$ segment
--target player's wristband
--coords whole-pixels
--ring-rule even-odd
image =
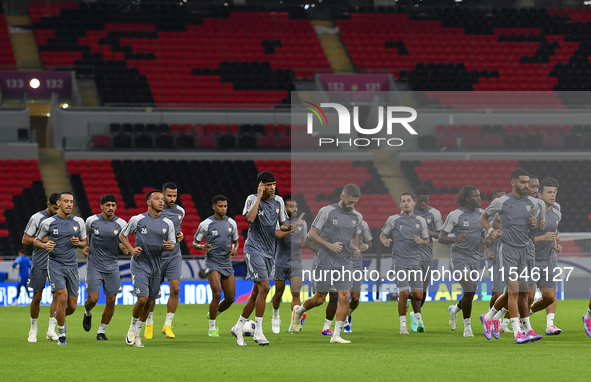
[[[490,227],[487,232],[488,232],[489,236],[492,236],[492,232],[494,231],[494,228]]]

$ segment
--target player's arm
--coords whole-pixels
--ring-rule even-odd
[[[462,235],[455,237],[450,237],[448,232],[442,229],[438,237],[438,243],[447,245],[465,241],[465,237],[463,240],[459,238]],[[458,241],[461,240],[463,241]]]
[[[330,243],[319,236],[319,229],[316,227],[312,227],[308,236],[310,240],[329,249],[331,251],[335,253],[337,253],[341,252],[342,248],[342,242]]]
[[[305,245],[304,246],[312,251],[316,253],[318,252],[318,248],[315,242],[311,241],[308,236],[305,241]]]
[[[501,228],[501,223],[499,218],[497,217],[499,216],[495,216],[495,218],[494,218],[491,226],[496,230],[500,230]]]
[[[49,223],[47,218],[44,222],[42,222],[34,239],[33,244],[36,248],[44,249],[50,252],[54,249],[55,245],[54,241],[48,240],[49,227]]]
[[[197,231],[194,236],[192,246],[194,249],[201,250],[208,252],[211,247],[211,244],[206,243],[201,245],[201,241],[206,237],[207,232],[202,222],[199,226]]]
[[[169,227],[167,233],[167,240],[163,240],[163,245],[164,249],[168,251],[172,251],[175,249],[176,245],[176,237],[174,224],[170,220],[165,218],[165,222],[167,223]]]
[[[258,210],[261,198],[262,198],[265,187],[263,183],[261,182],[260,182],[257,189],[257,195],[255,200],[252,206],[250,206],[250,210],[246,213],[245,217],[248,223],[253,224],[255,221],[257,217]],[[247,201],[247,208],[249,207],[248,204],[250,203],[251,199],[250,197]]]
[[[497,239],[501,237],[502,235],[502,231],[491,226],[488,220],[490,216],[487,208],[487,210],[483,212],[483,213],[479,219],[479,222],[486,231],[493,239]],[[497,219],[497,217],[494,218]]]
[[[284,238],[292,232],[293,230],[286,231],[280,230],[276,230],[275,233],[276,238],[278,239],[282,239]],[[295,228],[295,226],[291,227],[294,228]]]
[[[434,219],[434,229],[433,231],[429,230],[429,236],[434,239],[438,239],[440,233],[443,225],[441,213],[439,211],[435,210],[433,211]]]
[[[544,242],[555,242],[556,238],[556,232],[548,232],[543,235],[537,236],[535,238],[535,243]]]
[[[136,257],[141,255],[142,249],[141,247],[133,247],[129,241],[128,237],[131,233],[135,233],[137,228],[137,220],[134,216],[129,222],[125,228],[119,233],[119,239],[121,243],[126,247],[130,255]]]

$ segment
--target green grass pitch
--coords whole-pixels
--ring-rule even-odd
[[[166,310],[165,306],[157,306],[155,313],[155,339],[143,341],[145,348],[127,347],[124,340],[130,322],[131,306],[117,306],[114,317],[107,331],[109,342],[100,342],[95,339],[103,306],[94,308],[93,327],[88,334],[82,327],[83,306],[67,318],[68,344],[65,348],[45,340],[48,318],[48,307],[42,307],[37,343],[28,343],[29,318],[28,307],[0,307],[0,380],[9,381],[49,380],[72,381],[183,381],[187,380],[296,381],[330,381],[337,380],[376,381],[393,380],[432,381],[495,381],[513,379],[520,381],[559,380],[588,380],[591,340],[584,332],[581,316],[587,311],[588,300],[559,301],[555,324],[564,330],[560,336],[547,336],[537,343],[514,345],[512,334],[501,333],[501,339],[487,341],[483,336],[478,316],[486,310],[488,303],[475,301],[472,322],[475,338],[463,338],[463,322],[459,313],[457,330],[452,332],[448,326],[447,302],[428,302],[422,310],[427,333],[412,333],[406,337],[398,334],[397,302],[362,303],[353,316],[353,333],[342,335],[353,342],[349,345],[329,344],[329,337],[320,336],[326,304],[309,312],[308,318],[300,334],[287,334],[290,316],[288,303],[281,306],[282,334],[271,333],[271,304],[267,305],[263,327],[271,346],[260,347],[249,338],[247,347],[238,347],[229,332],[241,312],[242,304],[234,305],[218,318],[221,338],[208,338],[205,305],[180,305],[173,324],[176,340],[166,339],[160,332]],[[542,335],[546,322],[545,314],[541,312],[532,317],[533,328]]]

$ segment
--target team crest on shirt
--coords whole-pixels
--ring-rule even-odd
[[[429,224],[430,224],[432,220],[429,218],[427,220],[428,225]]]
[[[276,209],[276,214],[279,214],[279,210],[281,209],[277,208]]]
[[[357,221],[353,219],[352,220],[352,224],[355,225],[356,225]]]
[[[73,227],[73,228],[76,233],[78,231],[78,227],[76,226]]]
[[[526,209],[529,213],[531,210],[531,206],[530,205],[526,205]]]
[[[228,227],[228,232],[231,233],[232,233],[233,229],[232,227]]]
[[[114,230],[113,233],[114,231],[114,235],[118,235],[119,231],[120,230]]]
[[[415,225],[418,230],[420,228],[420,224],[416,223],[418,224]]]
[[[334,218],[332,222],[333,225],[338,225],[338,219],[336,218]]]
[[[298,231],[301,231],[302,229],[301,225],[300,227],[299,225],[297,228]]]
[[[182,218],[182,215],[178,215],[179,222]]]
[[[166,234],[167,230],[167,228],[163,228],[162,230],[163,234]]]

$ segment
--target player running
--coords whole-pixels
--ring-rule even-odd
[[[150,190],[146,196],[148,211],[131,218],[128,224],[119,234],[119,239],[128,250],[132,257],[130,265],[133,287],[133,295],[138,298],[133,308],[131,323],[125,341],[128,346],[143,347],[139,334],[148,316],[152,302],[160,296],[161,267],[163,252],[175,250],[175,230],[173,222],[161,214],[164,206],[164,197],[160,190]],[[136,247],[132,246],[128,238],[131,233],[136,233],[135,237]]]
[[[558,186],[558,182],[552,178],[546,178],[541,182],[538,195],[539,199],[544,202],[546,210],[544,230],[535,237],[535,265],[539,278],[537,285],[542,295],[541,298],[533,302],[530,307],[530,315],[543,309],[547,308],[556,303],[556,292],[557,284],[554,280],[557,275],[557,244],[558,226],[562,218],[561,212],[557,209],[551,207],[555,202]],[[546,335],[556,335],[560,334],[562,330],[556,327],[553,322],[554,318],[554,313],[547,313],[547,320]],[[532,291],[535,295],[535,284]]]
[[[271,275],[275,253],[276,239],[275,235],[276,227],[285,232],[291,232],[291,226],[286,224],[286,213],[283,199],[275,194],[276,186],[276,178],[274,174],[268,171],[263,171],[257,175],[258,186],[256,195],[252,194],[247,198],[243,213],[250,225],[244,249],[247,268],[247,279],[253,281],[254,285],[251,293],[235,326],[231,330],[231,334],[236,338],[238,346],[246,346],[242,333],[243,326],[255,309],[255,333],[253,337],[254,341],[262,346],[270,344],[262,332],[262,324],[266,303],[266,298],[270,289],[269,279]]]
[[[527,309],[528,273],[532,270],[527,268],[529,233],[530,229],[538,226],[538,220],[535,216],[539,215],[538,203],[528,195],[528,187],[529,175],[524,169],[516,169],[511,174],[511,182],[513,189],[511,193],[494,200],[480,217],[480,223],[495,240],[500,238],[499,251],[499,260],[503,271],[502,276],[507,285],[507,292],[496,300],[494,305],[488,313],[481,315],[485,338],[491,339],[491,333],[497,340],[499,336],[499,321],[492,318],[507,303],[515,338],[515,343],[519,344],[542,339],[531,327],[529,319],[529,309]],[[492,228],[489,223],[488,218],[499,213],[502,230]],[[520,313],[526,329],[526,334],[520,330],[518,313]],[[520,299],[518,304],[518,296],[520,291],[525,298]]]
[[[313,308],[323,304],[332,284],[338,292],[337,320],[334,332],[329,343],[336,343],[347,344],[352,342],[342,338],[341,333],[345,324],[350,298],[351,278],[353,254],[360,256],[357,231],[363,220],[362,215],[354,209],[361,195],[359,187],[354,184],[348,184],[343,188],[340,198],[340,202],[321,208],[313,223],[308,236],[311,240],[318,244],[319,251],[317,265],[314,270],[313,277],[315,295],[305,300],[301,306],[294,306],[292,313],[291,326],[295,333],[301,332],[301,319],[304,313]]]
[[[372,236],[367,222],[363,221],[361,225],[358,229],[357,234],[359,241],[359,248],[360,256],[353,256],[353,272],[358,271],[363,273],[363,259],[362,254],[370,248],[372,244]],[[349,304],[349,310],[344,329],[344,333],[352,333],[352,314],[359,305],[362,282],[362,278],[353,279],[351,289],[351,300]]]
[[[305,244],[307,236],[307,223],[302,220],[305,214],[298,215],[298,209],[297,202],[288,195],[282,198],[284,200],[287,216],[286,223],[292,226],[290,233],[276,229],[275,233],[277,240],[275,263],[273,273],[273,278],[275,285],[275,292],[272,299],[273,307],[272,332],[276,334],[280,332],[280,326],[281,322],[279,313],[281,300],[285,290],[285,284],[288,279],[292,296],[291,311],[295,305],[300,305],[300,293],[302,285],[302,249]],[[292,332],[291,325],[288,331]]]
[[[166,251],[163,253],[161,267],[161,285],[165,277],[169,280],[170,294],[167,304],[167,312],[162,332],[168,339],[174,339],[175,336],[172,330],[172,322],[176,312],[179,302],[180,284],[182,273],[182,256],[179,243],[183,240],[184,236],[180,225],[185,215],[185,210],[176,204],[177,196],[177,187],[173,182],[168,182],[163,185],[162,190],[164,197],[164,206],[162,211],[162,215],[170,220],[174,224],[176,241],[175,247],[173,251]],[[153,339],[153,313],[155,306],[155,300],[150,307],[150,312],[146,321],[146,327],[144,333],[146,339]]]
[[[32,266],[27,284],[27,287],[33,288],[33,297],[30,304],[30,319],[31,325],[28,337],[28,342],[37,342],[37,323],[40,310],[40,304],[42,297],[42,293],[45,288],[47,277],[47,265],[49,252],[43,249],[35,247],[32,254]],[[58,209],[57,202],[60,194],[54,193],[49,196],[47,204],[47,208],[32,215],[25,229],[22,239],[22,244],[27,245],[33,245],[37,232],[42,221],[56,214]],[[46,336],[46,340],[58,341],[58,336],[54,329],[57,323],[55,316],[57,305],[57,299],[52,299],[50,310],[49,324]]]
[[[73,196],[68,190],[59,194],[57,202],[58,210],[56,215],[43,220],[36,235],[36,239],[33,244],[37,247],[49,251],[48,268],[48,276],[54,297],[58,300],[56,309],[58,329],[58,345],[67,345],[65,326],[66,316],[72,314],[76,308],[79,290],[77,250],[85,248],[87,236],[84,219],[71,215],[74,202]],[[46,237],[50,239],[46,242],[42,242]]]
[[[108,340],[105,332],[114,313],[117,294],[121,292],[121,280],[118,261],[118,249],[122,250],[124,254],[129,254],[128,249],[119,241],[119,234],[128,223],[114,214],[117,208],[117,198],[111,194],[106,194],[101,197],[100,201],[102,213],[90,216],[86,221],[86,229],[88,236],[88,244],[84,249],[84,255],[88,257],[86,276],[86,288],[88,296],[85,302],[85,308],[83,320],[83,329],[88,332],[92,326],[92,310],[95,306],[99,298],[101,286],[106,297],[106,304],[102,315],[101,322],[96,336],[97,340]]]
[[[449,326],[454,331],[457,326],[457,313],[462,309],[464,322],[464,337],[474,337],[471,325],[471,317],[472,303],[478,284],[478,279],[472,276],[473,271],[479,272],[480,248],[487,244],[484,236],[485,232],[479,221],[484,210],[480,209],[481,201],[481,196],[479,191],[476,187],[468,185],[461,189],[455,201],[459,208],[451,212],[443,225],[438,241],[442,244],[451,245],[451,267],[453,272],[460,271],[465,277],[460,281],[463,291],[463,296],[456,305],[449,306],[448,310],[450,314]],[[455,238],[449,237],[449,233],[454,233]]]
[[[420,186],[415,189],[416,200],[416,204],[414,208],[414,214],[423,218],[427,223],[429,238],[429,246],[420,246],[421,260],[421,268],[423,276],[423,296],[421,301],[412,300],[411,304],[413,308],[413,313],[411,313],[411,331],[416,332],[425,332],[425,328],[421,314],[421,310],[427,296],[428,287],[430,279],[430,273],[433,263],[433,240],[438,238],[443,223],[440,211],[428,205],[430,192],[429,188],[425,186]]]
[[[409,334],[406,323],[407,301],[409,299],[419,302],[423,300],[423,279],[427,277],[422,271],[421,258],[421,247],[430,245],[428,226],[426,220],[414,213],[415,200],[413,195],[409,193],[403,193],[400,198],[401,213],[389,217],[380,236],[380,240],[384,246],[389,247],[392,242],[392,250],[393,259],[392,266],[392,271],[396,270],[396,281],[398,288],[398,309],[400,324],[400,334],[405,335]]]
[[[228,206],[226,196],[218,195],[212,199],[212,207],[215,213],[200,223],[193,241],[193,248],[206,251],[205,272],[212,290],[212,298],[207,315],[209,322],[208,337],[219,337],[219,330],[216,322],[217,316],[229,308],[235,300],[235,282],[234,271],[231,258],[237,255],[239,234],[235,220],[226,215]],[[222,290],[224,294],[224,300],[221,300]],[[200,244],[205,237],[205,244]]]

